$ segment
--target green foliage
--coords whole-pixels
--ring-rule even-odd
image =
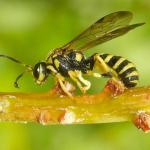
[[[98,19],[103,16],[112,12],[120,10],[128,10],[134,13],[134,17],[133,22],[146,22],[146,25],[133,31],[122,37],[97,47],[93,50],[86,52],[87,56],[96,52],[105,52],[124,56],[135,63],[140,73],[140,85],[149,85],[149,75],[150,65],[148,64],[150,52],[149,49],[150,28],[149,23],[150,23],[149,18],[150,2],[147,0],[121,0],[123,1],[115,0],[110,1],[102,0],[54,0],[48,1],[44,0],[32,1],[25,1],[0,2],[0,53],[7,54],[19,59],[25,63],[33,65],[40,60],[44,60],[50,49],[60,46],[68,41]],[[149,141],[150,135],[146,135],[140,132],[130,124],[126,123],[117,124],[97,125],[50,126],[45,127],[40,125],[32,124],[23,125],[8,123],[0,123],[0,141],[1,139],[0,149],[5,150],[29,150],[33,149],[38,150],[44,149],[45,150],[51,149],[56,150],[60,149],[65,150],[72,150],[76,149],[87,150],[98,150],[102,149],[109,150],[142,150],[140,149],[149,150],[150,146]],[[44,85],[42,87],[35,85],[31,75],[25,75],[21,82],[21,88],[16,90],[13,86],[13,83],[16,77],[24,68],[6,60],[1,59],[0,64],[1,72],[0,91],[22,91],[26,92],[37,91],[47,91],[53,86],[54,82],[52,78]],[[90,93],[94,93],[101,89],[104,84],[98,80],[94,81]]]

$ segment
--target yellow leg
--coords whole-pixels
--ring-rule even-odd
[[[94,57],[96,64],[95,62],[95,66],[99,68],[102,73],[101,75],[104,77],[107,77],[112,78],[113,77],[118,78],[118,76],[116,72],[106,64],[106,62],[98,55],[100,54],[96,54]]]
[[[91,84],[91,83],[83,78],[82,75],[81,71],[69,71],[68,73],[71,79],[75,82],[76,82],[77,85],[84,94],[89,88],[90,90]],[[82,86],[83,83],[85,86]]]
[[[64,81],[64,77],[59,74],[57,74],[56,77],[63,91],[70,97],[72,97],[72,94],[69,92],[64,83],[65,79]]]
[[[91,83],[83,78],[82,75],[82,73],[80,72],[76,74],[78,74],[78,76],[77,76],[80,81],[86,86],[84,87],[82,87],[83,93],[84,93],[88,90],[90,89],[91,85]]]
[[[101,78],[103,76],[101,74],[93,72],[94,71],[89,71],[88,70],[87,75],[92,76],[96,78]]]
[[[107,73],[105,72],[110,72],[110,69],[104,61],[99,55],[100,54],[96,54],[94,57],[94,58],[96,62],[96,66],[98,66],[102,72]]]
[[[78,79],[77,80],[75,72],[71,71],[68,72],[68,73],[71,79],[75,82],[76,82],[77,85],[80,89],[82,92],[82,86]]]

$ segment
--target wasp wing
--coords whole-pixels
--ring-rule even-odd
[[[145,23],[137,23],[139,24],[134,24],[123,27],[107,33],[104,35],[99,37],[92,41],[90,41],[79,48],[79,50],[83,50],[91,48],[95,46],[111,40],[118,37],[123,35],[130,31],[130,30],[134,30],[133,29],[140,26],[144,24]]]
[[[83,49],[83,46],[85,49],[85,45],[89,44],[87,43],[92,43],[92,42],[102,38],[106,39],[105,36],[106,35],[114,30],[116,30],[123,27],[127,26],[130,22],[133,16],[131,12],[125,11],[120,11],[112,13],[108,15],[107,15],[100,19],[92,25],[87,29],[80,34],[71,41],[62,47],[61,46],[60,51],[68,51],[72,49],[76,49],[79,50]],[[93,46],[96,46],[98,44],[99,44],[98,41],[96,45],[93,44]],[[108,41],[107,39],[106,41]]]

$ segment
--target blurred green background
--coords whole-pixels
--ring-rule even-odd
[[[112,12],[122,10],[127,10],[133,12],[134,15],[133,22],[146,22],[146,24],[122,37],[113,40],[86,52],[87,57],[95,52],[102,52],[120,55],[133,61],[136,65],[140,73],[140,82],[139,86],[150,84],[149,76],[150,74],[150,67],[149,63],[150,55],[149,45],[150,35],[150,1],[146,0],[69,0],[51,0],[47,1],[45,0],[25,1],[0,1],[0,53],[12,56],[28,64],[34,65],[37,62],[45,59],[49,51],[64,44],[70,40],[84,29],[101,17]],[[0,150],[74,150],[78,149],[83,150],[150,150],[150,134],[145,134],[137,129],[130,123],[121,123],[103,124],[91,125],[45,126],[34,124],[0,123]],[[20,82],[22,88],[16,89],[12,86],[16,76],[25,69],[15,63],[2,59],[0,61],[0,91],[33,92],[40,92],[49,90],[54,84],[53,78],[49,78],[49,80],[43,87],[35,85],[31,74],[26,74]],[[89,93],[97,93],[104,85],[105,79],[97,80],[92,78],[92,87]]]

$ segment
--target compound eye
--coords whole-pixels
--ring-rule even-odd
[[[39,84],[44,83],[44,82],[48,76],[49,74],[49,70],[47,68],[47,64],[45,62],[41,62],[37,64],[36,64],[33,71],[34,78],[36,79],[37,84]]]
[[[38,79],[39,78],[40,68],[40,64],[38,64],[40,63],[36,64],[33,70],[33,74],[35,79]]]

